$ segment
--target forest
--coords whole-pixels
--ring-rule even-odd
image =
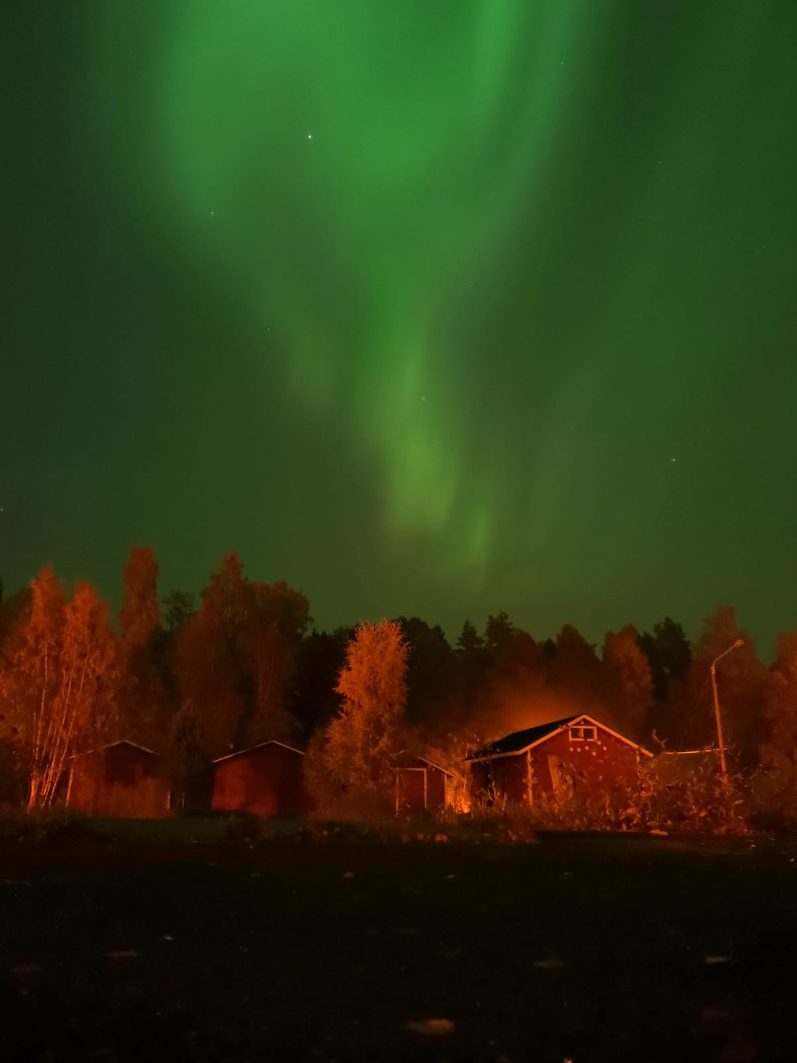
[[[439,763],[455,766],[472,750],[507,733],[576,712],[588,712],[653,752],[715,748],[716,742],[710,663],[737,640],[743,641],[717,668],[727,746],[739,771],[765,778],[768,805],[790,814],[797,804],[797,633],[781,634],[771,668],[760,661],[750,634],[739,628],[734,607],[720,607],[707,618],[698,640],[690,643],[682,625],[668,616],[642,633],[630,625],[606,634],[600,647],[588,642],[575,627],[566,624],[554,635],[538,638],[514,624],[504,611],[488,616],[481,626],[467,619],[453,645],[441,629],[414,615],[325,632],[314,627],[307,596],[285,583],[249,580],[235,551],[226,555],[197,599],[180,589],[161,594],[156,556],[151,548],[134,547],[123,569],[123,602],[116,618],[90,583],[78,580],[70,590],[48,566],[23,590],[0,596],[0,801],[5,809],[53,807],[72,754],[125,738],[166,755],[173,784],[187,805],[201,800],[213,758],[274,738],[308,750],[308,767],[319,786],[377,785],[380,763],[399,747],[433,751]]]

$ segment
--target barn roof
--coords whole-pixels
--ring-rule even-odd
[[[556,733],[577,722],[598,727],[639,751],[646,756],[653,756],[648,750],[584,713],[573,715],[528,729],[511,733],[489,746],[477,751],[466,759],[470,761],[490,760],[524,753]]]
[[[216,759],[212,762],[214,765],[225,761],[245,755],[270,745],[276,745],[289,750],[300,755],[305,756],[304,752],[277,740],[269,740],[243,750],[240,750]]]
[[[487,759],[499,755],[510,755],[524,752],[543,738],[547,737],[577,719],[578,715],[574,715],[530,728],[514,732],[507,735],[481,750],[477,751],[466,759],[468,760]]]
[[[72,755],[71,759],[82,756],[98,753],[119,746],[128,746],[153,756],[160,757],[161,755],[154,751],[137,743],[127,740],[120,740],[102,746],[95,749],[83,751]]]

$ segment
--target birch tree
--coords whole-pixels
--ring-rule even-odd
[[[70,755],[109,724],[115,673],[115,645],[108,624],[108,608],[88,583],[78,582],[71,600],[67,600],[63,587],[48,565],[31,584],[32,595],[30,612],[18,633],[3,678],[4,701],[30,754],[29,810],[51,806]]]

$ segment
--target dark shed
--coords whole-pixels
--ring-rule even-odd
[[[474,788],[506,797],[510,801],[532,805],[542,795],[566,797],[576,791],[593,799],[634,783],[640,759],[652,756],[647,750],[590,716],[579,714],[511,734],[469,757]]]
[[[307,811],[309,803],[304,783],[303,769],[304,753],[280,742],[272,740],[218,759],[213,763],[214,777],[212,806],[214,810],[243,811],[262,816],[295,816]]]
[[[406,753],[401,753],[394,758],[395,788],[395,802],[396,812],[439,811],[451,803],[449,796],[449,785],[458,778],[455,774],[421,757]]]
[[[169,807],[169,788],[164,769],[163,758],[151,750],[123,739],[93,751],[77,754],[72,758],[65,806],[72,811],[117,818],[158,818],[166,815]]]

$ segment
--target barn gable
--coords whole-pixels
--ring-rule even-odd
[[[270,740],[249,748],[216,759],[213,763],[214,780],[212,806],[216,810],[241,811],[267,816],[293,816],[307,810],[309,804],[304,782],[304,752],[281,742]]]
[[[640,758],[653,756],[650,752],[588,714],[580,713],[508,735],[468,758],[474,786],[489,794],[503,794],[507,799],[531,805],[544,793],[562,796],[573,792],[573,788],[596,797],[618,787],[628,786],[635,779]]]
[[[393,769],[395,780],[395,802],[396,812],[409,811],[440,811],[450,804],[449,785],[456,782],[463,783],[461,776],[432,762],[426,758],[411,753],[405,750],[393,756]]]
[[[155,818],[166,815],[169,803],[170,795],[162,757],[154,751],[131,741],[122,740],[72,756],[66,800],[66,807],[83,813],[119,818]]]
[[[304,752],[277,740],[269,740],[243,750],[237,751],[215,759],[212,763],[215,765],[238,757],[247,756],[255,752],[268,746],[278,746],[304,757]]]
[[[476,752],[466,759],[471,762],[483,761],[522,755],[557,735],[565,733],[576,740],[587,740],[583,734],[585,727],[588,733],[591,728],[609,734],[649,758],[653,755],[641,746],[610,728],[587,714],[582,713],[570,716],[535,727],[512,733],[508,735],[482,750]]]

